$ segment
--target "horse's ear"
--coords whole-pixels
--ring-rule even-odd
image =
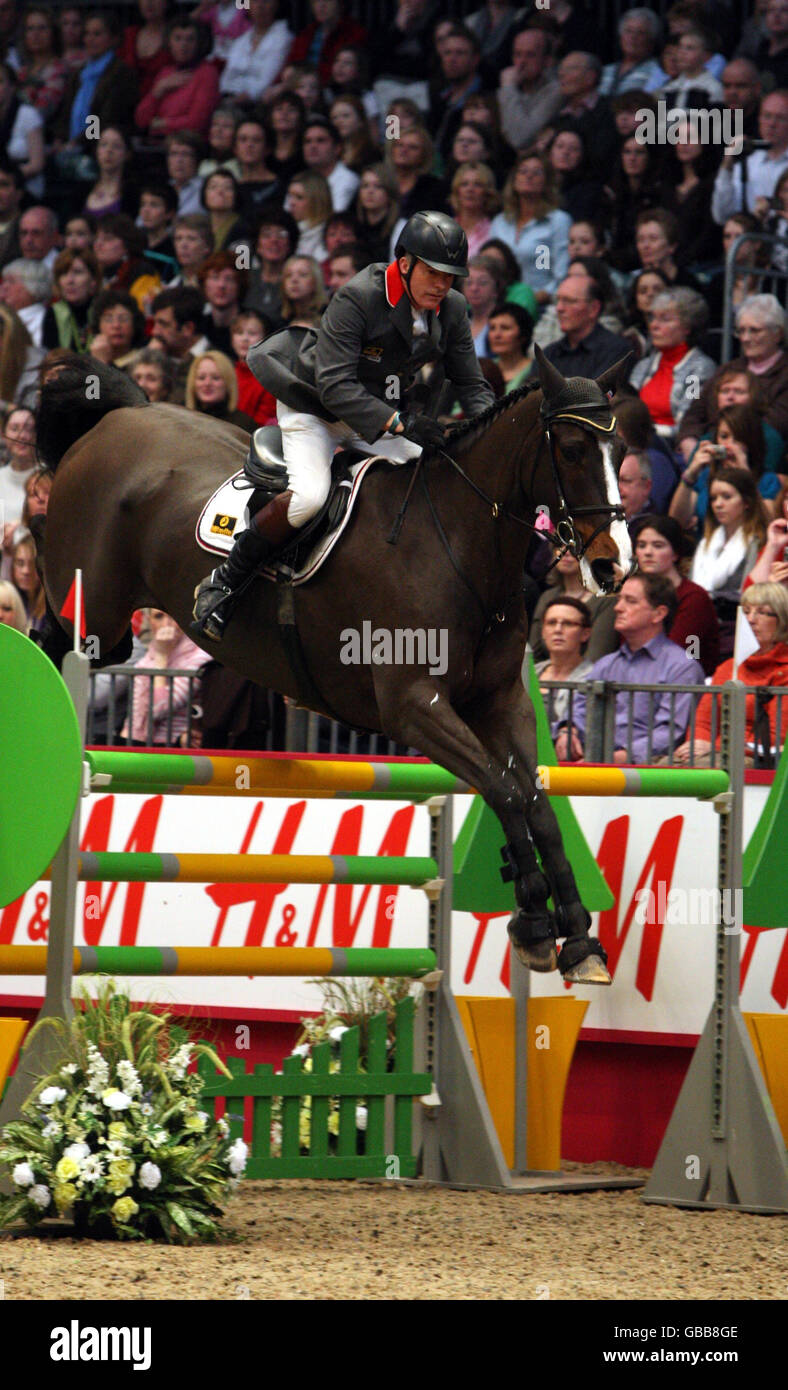
[[[634,353],[630,352],[597,378],[597,384],[606,395],[610,396],[616,393],[620,385],[626,381],[635,359]]]
[[[539,345],[534,344],[534,353],[540,385],[546,400],[556,397],[565,385],[565,379],[562,374],[548,359]]]

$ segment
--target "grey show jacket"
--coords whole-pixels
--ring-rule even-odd
[[[247,361],[256,378],[279,400],[294,409],[332,421],[342,419],[370,444],[383,434],[394,410],[407,408],[407,394],[420,368],[429,362],[442,361],[445,375],[437,372],[436,389],[429,392],[434,401],[445,378],[452,382],[466,415],[473,417],[493,403],[494,395],[481,372],[473,346],[465,297],[451,289],[437,312],[426,312],[427,334],[414,336],[412,311],[396,262],[388,267],[379,262],[363,270],[333,296],[316,332],[305,328],[287,329],[250,348]]]

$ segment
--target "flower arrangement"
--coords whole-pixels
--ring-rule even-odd
[[[72,1021],[44,1020],[37,1026],[55,1028],[62,1037],[61,1064],[39,1082],[23,1107],[21,1119],[5,1126],[0,1136],[0,1164],[10,1169],[10,1194],[0,1193],[0,1227],[23,1219],[31,1226],[50,1216],[71,1217],[80,1233],[103,1238],[137,1239],[157,1236],[175,1244],[217,1236],[224,1201],[241,1179],[248,1151],[242,1140],[229,1141],[229,1124],[199,1108],[202,1079],[188,1068],[199,1052],[208,1056],[224,1075],[231,1075],[210,1047],[180,1040],[174,1034],[170,1016],[137,1007],[108,980],[100,985],[96,1000],[83,993]]]

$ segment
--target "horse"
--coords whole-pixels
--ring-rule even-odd
[[[521,673],[528,630],[522,571],[540,511],[550,510],[554,537],[578,556],[587,588],[607,591],[631,569],[632,555],[616,483],[615,461],[623,451],[608,404],[627,363],[617,364],[595,382],[564,378],[537,349],[538,379],[503,398],[447,436],[446,447],[421,461],[421,486],[412,486],[414,465],[370,467],[345,532],[313,580],[292,590],[304,664],[312,680],[308,699],[277,620],[277,584],[258,576],[243,594],[219,650],[204,639],[200,644],[239,674],[350,725],[380,732],[448,769],[480,794],[501,822],[517,907],[507,927],[519,959],[536,972],[559,969],[567,981],[610,984],[602,945],[589,935],[590,916],[581,902],[554,813],[536,775],[535,715]],[[82,569],[86,623],[97,665],[128,658],[132,611],[144,606],[159,606],[188,631],[195,587],[212,565],[195,540],[195,521],[216,488],[244,464],[250,437],[238,428],[170,404],[152,404],[123,373],[76,354],[57,366],[43,384],[39,416],[39,452],[55,474],[43,539],[42,565],[56,659],[67,646],[73,625],[59,614],[78,567]],[[347,664],[348,634],[382,630],[390,634],[437,631],[446,636],[445,660],[428,666],[423,649],[400,661]],[[407,492],[410,498],[396,545],[388,543]]]

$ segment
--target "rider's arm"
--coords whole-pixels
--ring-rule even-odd
[[[330,302],[321,320],[315,350],[315,384],[322,403],[336,418],[347,422],[364,439],[373,441],[385,433],[395,414],[389,401],[378,401],[358,380],[358,363],[367,332],[366,316],[363,305],[353,290],[346,286]]]

